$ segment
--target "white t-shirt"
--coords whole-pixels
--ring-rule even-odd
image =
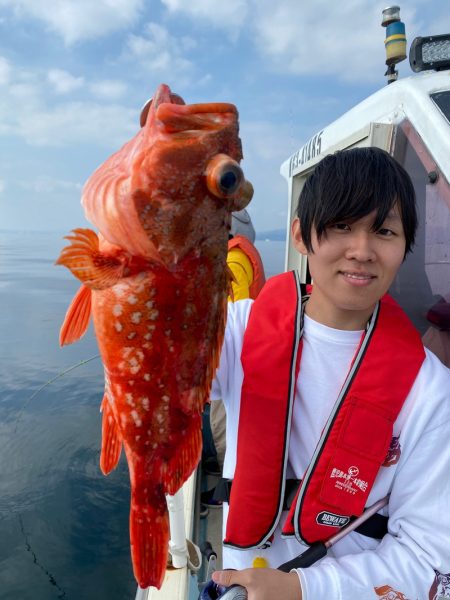
[[[450,373],[430,351],[427,356],[411,391],[394,425],[394,433],[401,453],[398,461],[381,468],[367,502],[368,506],[391,492],[389,507],[381,511],[389,517],[389,533],[381,542],[356,533],[349,534],[329,550],[328,556],[309,568],[299,570],[305,600],[365,598],[378,599],[390,588],[410,600],[429,600],[429,593],[436,576],[435,571],[450,573]],[[325,423],[341,389],[363,332],[335,330],[314,321],[305,315],[300,375],[297,381],[290,440],[288,477],[301,478],[306,470]],[[230,305],[221,360],[212,389],[212,400],[222,398],[227,411],[227,447],[224,466],[224,477],[232,479],[235,467],[240,398],[243,376],[240,358],[243,338],[252,302],[243,300]],[[307,548],[292,538],[281,538],[279,524],[271,548],[263,550],[241,550],[223,547],[224,568],[245,568],[251,566],[255,556],[263,556],[272,568],[302,553]],[[229,510],[224,504],[224,531]],[[284,524],[285,512],[280,523]]]

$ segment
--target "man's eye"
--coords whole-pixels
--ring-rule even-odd
[[[395,232],[387,228],[382,228],[378,230],[377,233],[383,236],[389,237],[392,236],[396,235]]]
[[[345,223],[336,223],[332,225],[331,224],[331,228],[336,230],[345,231],[350,229],[349,225]]]

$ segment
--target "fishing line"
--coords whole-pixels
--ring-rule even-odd
[[[16,434],[18,424],[21,417],[23,413],[31,401],[44,389],[49,385],[64,375],[77,368],[92,361],[93,360],[101,356],[97,354],[89,358],[81,360],[80,362],[76,364],[71,366],[63,371],[59,373],[54,377],[49,380],[44,384],[29,397],[25,402],[20,410],[16,420],[14,431]]]
[[[23,535],[25,542],[26,550],[32,554],[33,559],[33,563],[37,565],[42,572],[47,576],[50,583],[59,590],[58,599],[62,600],[67,597],[65,591],[59,586],[54,577],[38,560],[36,554],[29,543],[28,536],[25,530],[23,522],[22,515],[18,515],[20,526],[21,532]]]

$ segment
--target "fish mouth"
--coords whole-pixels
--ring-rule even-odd
[[[232,121],[236,120],[237,114],[237,110],[234,105],[227,103],[212,103],[183,105],[171,103],[162,103],[157,108],[155,112],[155,118],[162,126],[166,133],[177,133],[190,132],[213,131],[221,129]]]
[[[153,97],[149,98],[144,105],[141,111],[140,118],[140,126],[144,128],[151,108],[154,112],[160,104],[167,103],[171,103],[180,105],[184,105],[185,103],[184,99],[177,94],[172,92],[167,84],[161,84],[157,89]]]
[[[219,129],[231,119],[237,118],[237,108],[232,103],[207,103],[187,105],[181,96],[172,92],[169,86],[162,83],[157,89],[153,97],[146,102],[141,112],[140,119],[141,128],[145,126],[149,119],[149,115],[153,114],[154,118],[167,133],[176,133],[215,130]]]

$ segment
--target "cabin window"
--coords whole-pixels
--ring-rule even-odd
[[[433,93],[430,97],[440,110],[450,124],[450,91],[443,91],[441,92]]]
[[[450,297],[450,187],[448,183],[410,122],[405,121],[398,126],[394,142],[393,155],[408,172],[412,179],[416,191],[419,223],[415,247],[403,264],[389,292],[404,308],[426,341],[436,333],[448,346],[450,338],[450,325],[449,321]],[[429,344],[430,348],[439,355],[438,351]],[[450,356],[450,348],[443,348],[447,352]]]

